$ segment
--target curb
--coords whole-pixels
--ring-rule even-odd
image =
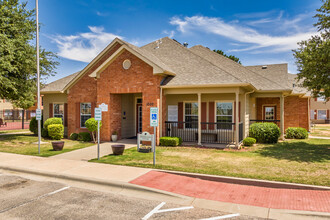
[[[69,180],[73,181],[89,183],[94,184],[107,186],[119,188],[123,190],[125,189],[130,190],[134,190],[149,193],[156,193],[161,195],[168,196],[174,198],[185,199],[185,196],[183,196],[173,193],[157,189],[142,186],[128,183],[120,181],[116,181],[112,180],[113,181],[99,179],[95,178],[88,178],[80,176],[72,175],[68,175],[51,172],[45,172],[34,170],[16,167],[11,167],[1,166],[0,164],[0,169],[12,171],[25,173],[49,177]]]

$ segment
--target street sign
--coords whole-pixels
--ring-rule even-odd
[[[95,108],[95,112],[94,117],[95,115],[95,120],[100,121],[102,120],[102,109],[100,108]]]
[[[42,113],[41,109],[36,109],[36,120],[41,120],[42,116],[42,114],[41,111]]]
[[[99,108],[103,109],[102,110],[102,112],[107,112],[108,110],[108,105],[104,103],[103,103],[99,105]]]
[[[155,127],[159,126],[158,125],[158,108],[156,107],[151,107],[150,110],[150,126]]]

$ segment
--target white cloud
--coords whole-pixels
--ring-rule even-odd
[[[202,16],[194,16],[190,17],[184,17],[183,19],[178,17],[174,17],[170,20],[170,24],[177,26],[178,31],[183,33],[194,32],[200,32],[222,36],[230,39],[236,42],[245,43],[251,44],[249,46],[244,48],[234,49],[230,51],[247,51],[254,50],[262,48],[272,48],[272,52],[279,52],[288,51],[297,48],[297,42],[302,40],[307,39],[312,35],[318,34],[317,32],[310,30],[311,31],[300,32],[289,35],[278,36],[274,36],[267,34],[263,34],[254,29],[234,23],[226,22],[219,18],[210,17]],[[279,18],[283,17],[280,14]]]
[[[175,34],[175,31],[171,30],[171,31],[164,30],[162,33],[167,35],[169,38],[173,38]]]
[[[121,36],[116,35],[112,33],[105,32],[103,27],[89,26],[90,32],[80,33],[73,35],[66,36],[62,35],[57,35],[51,39],[56,43],[59,50],[58,55],[65,58],[73,60],[85,62],[89,62],[108,45],[111,41],[117,37],[122,38]]]

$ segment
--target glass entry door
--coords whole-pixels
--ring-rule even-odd
[[[137,133],[142,133],[142,104],[138,103],[137,105],[137,109],[136,113],[137,111],[136,124],[136,129]]]

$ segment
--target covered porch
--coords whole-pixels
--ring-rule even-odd
[[[240,88],[231,88],[214,88],[186,89],[181,88],[175,89],[163,89],[163,110],[164,119],[162,135],[164,136],[181,137],[184,142],[200,145],[233,145],[238,146],[247,134],[245,128],[245,119],[246,109],[245,90]]]
[[[282,138],[284,133],[284,98],[282,93],[275,94],[259,93],[240,87],[228,87],[226,88],[210,88],[190,89],[186,88],[168,89],[163,90],[163,114],[165,114],[162,133],[163,136],[181,137],[184,142],[200,145],[216,144],[223,145],[232,145],[239,146],[242,142],[244,138],[248,136],[250,124],[257,122],[272,122],[278,125],[281,129]]]

